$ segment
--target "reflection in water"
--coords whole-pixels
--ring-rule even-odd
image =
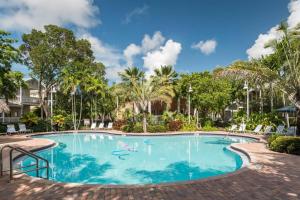
[[[208,177],[212,175],[216,175],[220,174],[220,171],[211,169],[202,169],[199,167],[192,164],[191,165],[187,162],[183,161],[184,162],[179,162],[173,163],[169,165],[163,170],[156,170],[152,171],[148,170],[142,170],[128,169],[128,173],[129,173],[139,179],[140,179],[141,182],[156,183],[185,180],[190,180],[192,176],[206,178],[204,177]]]

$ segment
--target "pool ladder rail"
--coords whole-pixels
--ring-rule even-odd
[[[9,180],[10,182],[13,181],[15,175],[23,174],[29,172],[36,171],[36,177],[40,178],[49,179],[49,164],[48,160],[37,155],[20,147],[15,147],[10,145],[6,145],[2,147],[0,151],[0,177],[2,177],[4,173],[5,172],[9,172]],[[14,168],[13,166],[14,166],[13,160],[14,162],[13,153],[14,151],[17,152],[21,153],[21,156],[25,155],[34,159],[35,161],[35,163],[27,166],[22,166],[18,168]],[[4,170],[3,164],[4,166],[3,155],[4,149],[10,149],[9,154],[9,170]],[[46,177],[44,177],[40,176],[39,171],[42,169],[46,169]],[[40,166],[39,163],[40,160],[45,162],[46,164],[46,166]],[[26,170],[24,171],[21,169],[32,167],[35,166],[35,168],[33,169]],[[16,170],[21,170],[23,171],[17,171],[16,173]]]

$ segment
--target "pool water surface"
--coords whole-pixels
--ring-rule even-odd
[[[228,149],[231,143],[237,143],[252,142],[253,139],[241,137],[209,135],[195,135],[161,136],[118,136],[101,133],[71,133],[67,134],[58,134],[33,136],[37,138],[44,138],[53,140],[58,144],[54,147],[36,153],[49,161],[50,167],[49,179],[55,181],[69,183],[100,184],[112,184],[116,185],[137,184],[150,184],[165,183],[200,179],[225,174],[236,171],[242,167],[243,163],[241,155]],[[30,165],[34,160],[25,157],[21,162],[21,165]],[[34,171],[27,175],[35,176]],[[45,170],[39,172],[45,175]],[[41,162],[40,165],[46,165]]]

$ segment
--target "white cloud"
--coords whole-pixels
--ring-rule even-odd
[[[153,73],[154,69],[163,65],[175,65],[177,61],[178,56],[180,53],[182,48],[180,43],[174,41],[170,39],[165,43],[165,38],[160,31],[156,31],[152,36],[145,34],[142,41],[140,45],[132,44],[128,45],[126,49],[123,52],[125,59],[127,62],[127,66],[133,66],[133,60],[134,56],[141,55],[144,62],[144,67],[147,71],[147,75]]]
[[[80,28],[88,28],[96,25],[101,22],[94,17],[99,12],[98,7],[95,6],[91,0],[0,0],[0,28],[12,31],[28,31],[34,28],[38,29],[42,29],[44,25],[51,24],[60,25],[58,26],[67,25],[73,25]]]
[[[161,32],[160,31],[156,31],[152,37],[147,34],[143,38],[141,47],[144,53],[146,53],[151,50],[154,50],[158,48],[164,43],[165,39]]]
[[[137,55],[141,53],[141,47],[138,46],[134,44],[130,44],[130,45],[126,47],[126,48],[123,52],[124,55],[127,62],[127,66],[133,66],[133,58],[136,54]]]
[[[246,51],[249,59],[257,59],[262,57],[263,56],[272,54],[274,52],[272,48],[268,47],[269,48],[265,48],[265,45],[270,41],[276,39],[280,39],[282,34],[281,33],[277,31],[278,27],[279,26],[275,26],[268,31],[268,33],[264,34],[260,34],[256,40],[254,45]]]
[[[175,42],[172,40],[168,40],[164,46],[162,46],[157,50],[152,51],[147,53],[143,58],[144,62],[144,66],[147,70],[148,68],[148,73],[153,73],[154,69],[163,65],[175,65],[177,61],[178,56],[180,53],[182,48],[180,43],[176,42]]]
[[[123,21],[124,24],[127,24],[131,22],[132,18],[134,18],[136,16],[147,14],[146,13],[149,7],[146,5],[142,6],[144,7],[138,7],[133,10],[127,14],[124,20]]]
[[[215,50],[217,46],[217,41],[212,39],[211,40],[201,41],[196,44],[193,44],[192,47],[193,49],[197,49],[199,50],[206,55],[208,55],[214,52],[215,52]]]
[[[124,51],[124,53],[123,51],[128,66],[132,66],[133,64],[133,60],[134,56],[141,54],[145,54],[150,51],[158,49],[164,43],[165,39],[161,32],[160,31],[156,31],[153,35],[152,37],[147,34],[145,34],[142,41],[140,46],[132,43],[133,44],[128,45]]]
[[[278,25],[277,25],[273,27],[265,34],[260,34],[251,48],[250,48],[246,51],[249,60],[261,58],[263,56],[269,55],[273,53],[274,52],[272,48],[265,48],[265,46],[270,40],[274,40],[274,39],[278,40],[282,37],[282,33],[278,31],[277,32]],[[291,0],[291,1],[288,6],[288,7],[290,14],[287,21],[289,28],[293,28],[294,27],[299,23],[300,23],[300,0]]]
[[[120,52],[114,48],[106,44],[105,44],[99,39],[87,33],[81,35],[81,38],[86,39],[90,41],[96,60],[102,62],[106,67],[106,77],[111,80],[118,80],[119,78],[118,73],[124,70],[125,68],[121,63],[124,59],[122,54],[120,54]]]
[[[294,27],[300,23],[300,1],[298,0],[294,1],[291,1],[288,6],[289,12],[290,12],[290,16],[289,16],[287,21],[289,26],[290,27]]]

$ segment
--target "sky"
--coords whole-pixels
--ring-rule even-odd
[[[226,66],[236,60],[247,60],[272,53],[272,49],[265,49],[264,44],[271,39],[280,39],[280,33],[276,32],[276,27],[282,20],[287,20],[290,27],[294,27],[300,20],[300,0],[214,0],[105,0],[0,0],[0,28],[8,31],[21,42],[21,34],[30,32],[32,28],[43,30],[43,25],[54,24],[72,29],[78,38],[88,39],[92,45],[96,59],[106,65],[107,78],[111,81],[119,81],[118,73],[129,66],[136,66],[144,70],[150,75],[154,69],[162,65],[173,65],[178,72],[184,73],[211,70],[218,66]],[[21,71],[28,76],[28,69],[21,65],[14,65],[14,69]]]

